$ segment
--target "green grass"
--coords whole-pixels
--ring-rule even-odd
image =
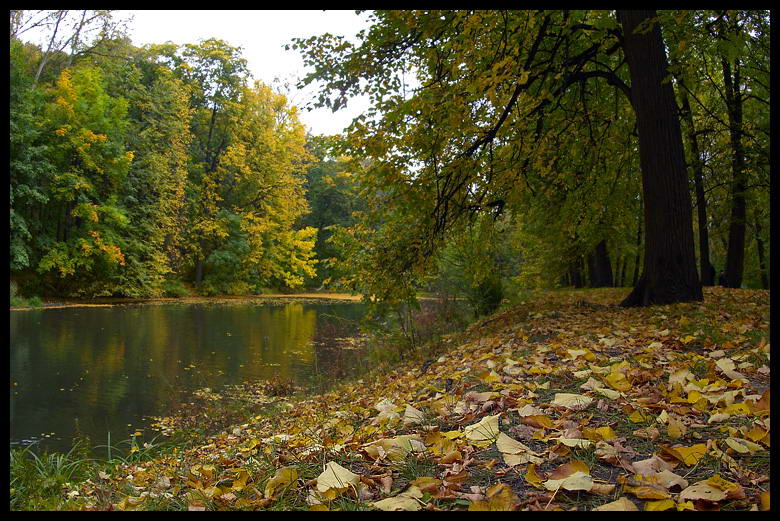
[[[94,466],[94,460],[83,456],[85,447],[78,443],[66,454],[44,452],[40,455],[33,451],[31,446],[20,449],[14,447],[10,451],[10,510],[65,510],[72,501],[62,495],[62,490],[72,482],[84,480]]]

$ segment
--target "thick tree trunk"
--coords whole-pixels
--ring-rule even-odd
[[[640,265],[641,250],[642,242],[642,218],[643,210],[638,219],[637,228],[636,251],[634,262],[634,268],[631,285],[632,287],[636,287],[639,279]],[[640,209],[644,206],[640,204]]]
[[[606,246],[606,240],[602,240],[597,245],[594,251],[588,255],[588,259],[590,276],[590,287],[609,287],[613,286],[613,277],[610,260]]]
[[[582,288],[583,286],[582,276],[581,261],[580,259],[577,259],[572,265],[570,269],[570,276],[572,284],[575,288]]]
[[[634,289],[620,304],[625,307],[676,303],[703,299],[702,289],[696,268],[692,223],[692,209],[688,187],[681,133],[672,86],[668,79],[668,66],[659,24],[653,23],[649,30],[634,32],[639,25],[648,23],[657,16],[654,10],[619,10],[617,14],[623,30],[624,50],[630,72],[632,103],[636,114],[639,139],[646,237],[643,274]]]
[[[725,286],[733,288],[741,288],[744,268],[745,247],[746,207],[745,192],[746,188],[745,171],[745,154],[741,139],[742,127],[742,102],[739,88],[740,78],[738,61],[736,61],[733,72],[729,61],[723,57],[722,63],[729,120],[729,127],[732,162],[731,211],[725,277]]]

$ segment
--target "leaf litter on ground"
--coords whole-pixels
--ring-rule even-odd
[[[766,510],[769,506],[769,291],[705,288],[705,302],[627,309],[616,306],[625,291],[617,289],[539,292],[527,304],[498,313],[445,340],[424,372],[416,360],[378,371],[319,395],[300,398],[275,397],[276,415],[249,415],[239,423],[191,447],[140,463],[127,463],[64,491],[84,509],[315,510]],[[176,418],[159,422],[169,431],[176,430]]]

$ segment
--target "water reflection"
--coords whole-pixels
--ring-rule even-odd
[[[257,379],[280,377],[314,389],[321,389],[323,383],[354,372],[360,353],[333,348],[333,339],[354,334],[362,311],[361,304],[312,304],[292,303],[283,305],[232,304],[224,305],[142,305],[21,311],[11,313],[10,396],[11,443],[42,438],[42,445],[58,450],[67,450],[75,434],[87,435],[94,444],[104,443],[110,430],[114,439],[124,439],[149,416],[162,415],[173,408],[187,392],[203,387],[218,389],[225,385]]]

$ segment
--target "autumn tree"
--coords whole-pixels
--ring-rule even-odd
[[[622,96],[618,103],[630,102],[636,114],[645,218],[645,272],[623,305],[644,305],[702,299],[693,252],[689,197],[672,89],[666,82],[666,61],[659,27],[650,23],[653,13],[619,15],[620,21],[612,13],[581,11],[378,11],[371,28],[360,35],[362,44],[355,46],[329,35],[294,41],[314,70],[304,81],[326,80],[318,104],[337,109],[353,94],[365,91],[373,100],[373,111],[355,121],[350,130],[351,155],[370,158],[374,166],[366,173],[375,187],[384,228],[394,223],[394,233],[378,233],[377,257],[371,259],[376,272],[409,273],[425,269],[426,261],[442,243],[448,229],[470,215],[506,208],[521,211],[535,195],[532,186],[554,187],[573,172],[568,169],[556,170],[549,150],[565,114],[560,104],[580,85],[588,85],[583,98],[591,100],[609,86]],[[579,142],[587,142],[588,126],[571,128]],[[405,76],[414,76],[416,86],[405,92]],[[652,157],[674,157],[670,164],[655,163]],[[616,143],[600,142],[606,151]],[[645,19],[641,34],[633,31]],[[595,249],[603,237],[591,243]]]

